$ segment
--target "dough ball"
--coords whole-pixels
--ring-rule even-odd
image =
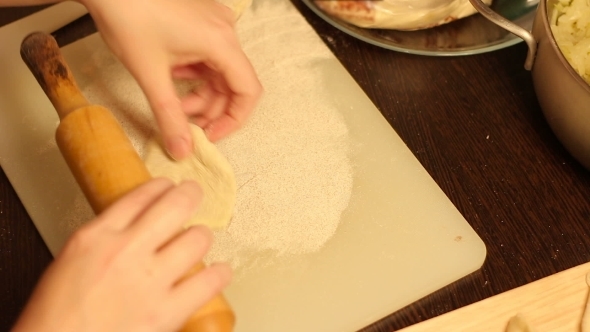
[[[200,127],[191,125],[191,129],[193,136],[193,154],[183,160],[177,161],[171,159],[162,147],[161,140],[153,138],[148,142],[145,152],[145,164],[153,177],[166,177],[177,183],[186,180],[193,180],[199,183],[203,191],[203,197],[198,210],[194,217],[185,225],[186,227],[198,224],[205,225],[213,229],[225,228],[230,222],[235,204],[237,187],[233,170],[228,161],[208,139]]]

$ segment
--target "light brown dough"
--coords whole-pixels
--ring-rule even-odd
[[[192,155],[180,161],[176,161],[170,158],[163,148],[159,139],[151,139],[146,146],[145,155],[145,164],[153,177],[166,177],[177,183],[186,180],[193,180],[199,183],[203,191],[203,198],[196,214],[185,226],[190,226],[198,224],[207,226],[213,229],[225,228],[230,222],[235,204],[237,188],[233,169],[227,160],[207,138],[202,129],[197,126],[191,125],[194,145]]]

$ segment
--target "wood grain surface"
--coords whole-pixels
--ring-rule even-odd
[[[297,0],[292,0],[384,115],[418,159],[487,245],[488,257],[481,270],[403,309],[368,327],[362,331],[381,332],[397,330],[481,300],[589,261],[590,253],[590,172],[582,167],[561,146],[544,120],[534,92],[530,74],[523,67],[527,46],[520,44],[487,54],[459,57],[431,57],[411,55],[382,49],[357,40],[335,29],[316,16]],[[0,330],[7,330],[16,318],[42,271],[50,263],[51,257],[5,175],[0,171]],[[58,32],[57,38],[63,45],[94,31],[91,19],[86,17]],[[0,25],[16,19],[24,12],[20,9],[0,9]]]
[[[579,327],[588,319],[583,319],[589,294],[589,289],[586,279],[590,269],[590,263],[586,263],[549,276],[520,287],[508,291],[436,317],[402,329],[401,332],[470,332],[474,331],[483,332],[508,332],[507,325],[518,316],[523,320],[535,331],[568,332],[587,331]],[[514,332],[523,330],[511,330]]]

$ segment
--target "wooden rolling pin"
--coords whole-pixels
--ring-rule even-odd
[[[24,39],[21,46],[21,56],[54,106],[60,118],[60,124],[56,132],[56,141],[64,158],[93,209],[97,215],[122,196],[139,185],[149,180],[151,176],[120,125],[108,109],[95,105],[90,105],[79,89],[64,59],[54,38],[50,35],[43,33],[33,33]],[[218,295],[196,313],[192,315],[182,328],[181,332],[232,332],[235,322],[234,313],[222,295]],[[205,267],[201,262],[190,273],[197,272]]]

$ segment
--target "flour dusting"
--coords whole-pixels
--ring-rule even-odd
[[[228,157],[237,175],[238,197],[234,218],[227,230],[216,233],[216,241],[207,259],[226,261],[237,267],[260,258],[256,253],[265,252],[268,257],[310,253],[320,250],[336,231],[342,212],[348,204],[352,189],[352,167],[348,156],[349,148],[348,130],[340,112],[330,101],[326,81],[322,75],[322,63],[331,56],[326,47],[313,40],[319,37],[306,28],[307,23],[289,3],[274,1],[255,1],[251,10],[245,12],[238,23],[237,28],[244,50],[252,62],[265,88],[265,95],[256,111],[243,129],[218,144],[218,148]]]

